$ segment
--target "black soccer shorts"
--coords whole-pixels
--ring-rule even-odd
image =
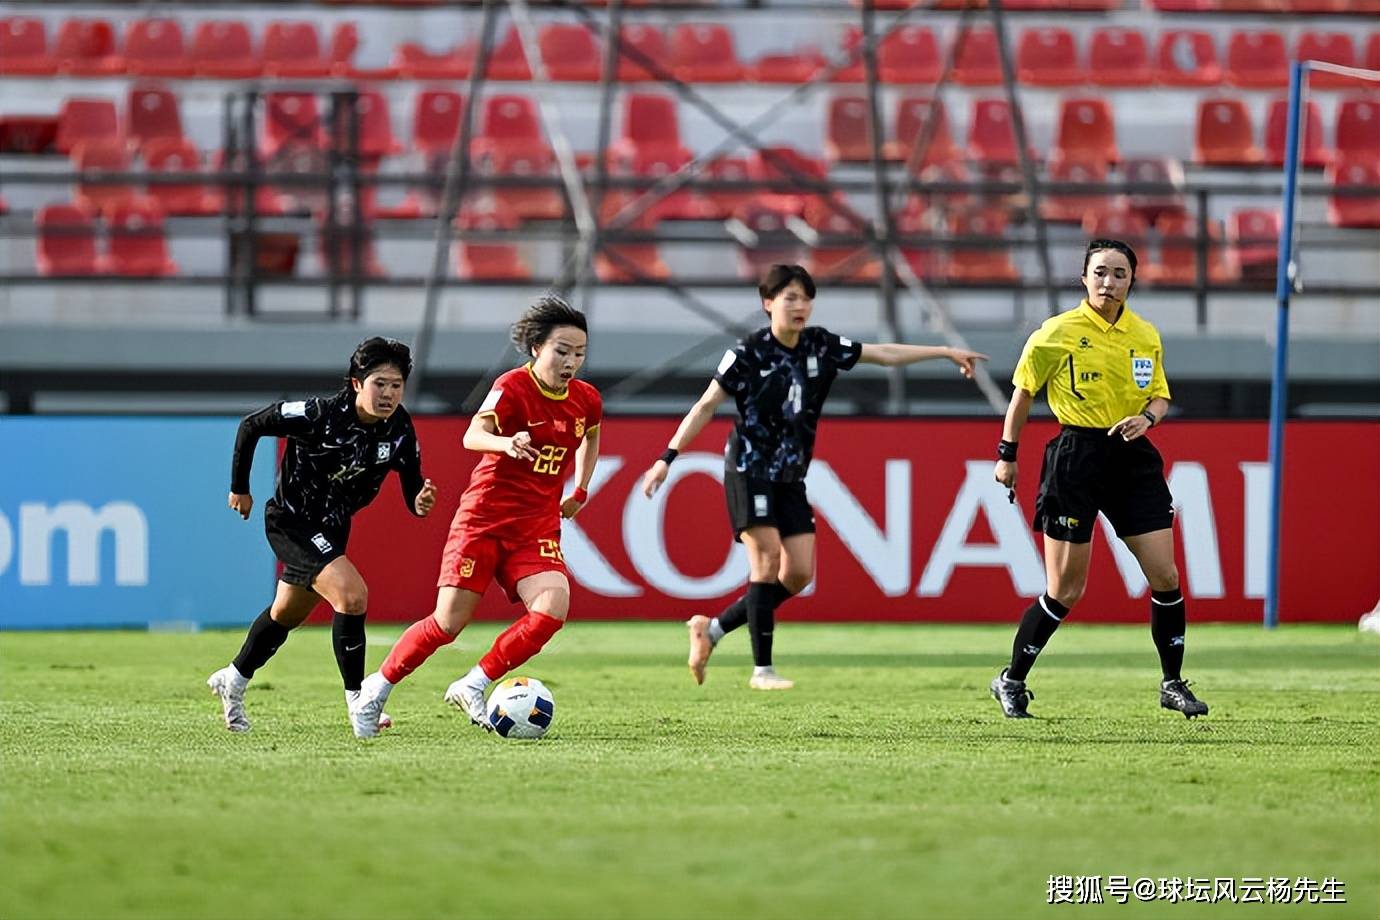
[[[336,528],[316,526],[291,514],[274,502],[266,504],[264,517],[266,537],[275,555],[284,567],[280,579],[286,583],[310,589],[315,578],[333,560],[345,554],[350,528]]]
[[[748,477],[732,468],[725,471],[724,483],[726,502],[735,540],[740,541],[742,532],[750,527],[767,526],[776,528],[781,538],[816,532],[813,510],[809,504],[804,481],[776,482]]]

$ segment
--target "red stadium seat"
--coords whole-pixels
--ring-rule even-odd
[[[356,101],[356,117],[358,124],[358,152],[362,157],[375,158],[400,153],[403,147],[395,138],[392,129],[387,97],[377,90],[359,90]],[[348,151],[350,144],[350,120],[347,109],[338,110],[336,121],[333,126],[334,136],[332,140],[337,150]]]
[[[1368,195],[1337,194],[1350,186],[1367,186],[1380,189],[1380,161],[1373,156],[1364,158],[1338,158],[1329,169],[1327,177],[1335,192],[1329,196],[1328,219],[1336,227],[1380,229],[1380,192]]]
[[[1370,34],[1365,46],[1364,59],[1362,66],[1366,69],[1380,71],[1380,30]]]
[[[970,284],[991,285],[1007,285],[1020,280],[1020,273],[1012,261],[1009,249],[1000,243],[1004,236],[1007,225],[1006,212],[1000,208],[955,211],[949,218],[949,231],[954,237],[971,238],[984,244],[975,246],[973,242],[957,243],[951,248],[945,261],[945,274],[949,281]]]
[[[758,191],[754,197],[771,202],[772,207],[801,216],[810,201],[827,192],[818,187],[824,183],[828,175],[827,165],[821,160],[808,156],[789,146],[767,146],[753,152],[748,161],[749,177],[760,182],[772,183],[777,187]]]
[[[275,77],[298,78],[324,77],[330,74],[330,62],[323,56],[319,35],[315,24],[307,21],[271,21],[265,29],[262,57],[264,75]]]
[[[120,138],[120,129],[114,101],[102,98],[69,97],[63,100],[58,117],[58,131],[55,144],[58,153],[69,154],[77,144],[86,140],[108,141]]]
[[[762,272],[772,264],[798,264],[804,261],[804,248],[798,236],[789,229],[787,224],[792,212],[782,210],[777,202],[758,196],[739,207],[733,214],[733,219],[742,225],[756,240],[750,245],[744,243],[739,250],[739,274],[746,278],[760,278]]]
[[[924,201],[914,196],[895,215],[895,228],[898,235],[897,247],[911,271],[921,280],[928,280],[942,273],[942,262],[943,250],[911,238],[931,236],[930,213]]]
[[[1316,60],[1351,67],[1358,66],[1355,47],[1351,35],[1344,32],[1324,32],[1306,31],[1298,39],[1295,60]],[[1359,81],[1351,77],[1317,70],[1312,70],[1308,79],[1310,89],[1339,89],[1357,86]]]
[[[611,174],[618,176],[635,176],[654,181],[677,171],[693,158],[691,152],[681,144],[676,103],[672,97],[658,94],[633,92],[624,96],[621,136],[611,144],[608,153],[608,164]],[[661,198],[648,210],[653,219],[691,220],[703,217],[705,205],[696,194],[685,188],[680,188]]]
[[[635,196],[627,191],[611,191],[603,200],[599,216],[600,225],[609,241],[601,244],[592,262],[597,279],[607,283],[644,283],[648,281],[664,281],[670,279],[671,271],[661,257],[655,243],[644,242],[626,243],[616,241],[619,234],[655,232],[656,218],[650,210],[642,212],[629,224],[614,229],[610,228],[611,221]]]
[[[130,87],[127,97],[125,125],[127,137],[133,145],[142,149],[152,140],[165,137],[182,138],[184,133],[179,111],[178,98],[170,91],[159,86],[138,85]]]
[[[890,84],[932,84],[938,81],[943,64],[934,32],[930,28],[922,26],[902,26],[889,34],[880,43],[878,50],[878,74],[881,81]]]
[[[497,281],[521,281],[532,279],[531,271],[519,254],[517,246],[511,243],[491,242],[473,242],[461,239],[457,244],[455,252],[456,269],[460,277],[472,280]],[[495,202],[481,208],[463,208],[455,220],[456,228],[462,231],[496,233],[518,229],[519,222],[515,215]]]
[[[53,150],[59,127],[59,118],[55,115],[0,115],[0,153],[31,154],[44,154]]]
[[[1206,98],[1199,103],[1193,160],[1201,165],[1233,167],[1259,165],[1264,156],[1256,143],[1254,125],[1245,103],[1238,99]]]
[[[1306,168],[1325,168],[1331,160],[1331,152],[1325,144],[1321,113],[1316,102],[1309,99],[1305,108],[1303,141],[1300,150],[1300,162]],[[1285,160],[1285,149],[1287,140],[1288,112],[1288,98],[1272,99],[1268,109],[1265,137],[1265,163],[1274,166],[1282,166]]]
[[[131,171],[131,158],[124,142],[120,140],[98,139],[88,139],[77,144],[71,154],[74,168],[80,172],[83,179],[95,179],[102,173],[126,173]],[[85,181],[78,181],[74,188],[74,203],[90,214],[108,213],[111,207],[136,197],[134,186],[126,182],[115,184]]]
[[[1027,28],[1022,32],[1017,46],[1016,65],[1017,77],[1022,83],[1038,86],[1076,86],[1086,82],[1088,75],[1080,63],[1075,39],[1071,31],[1057,27]]]
[[[570,23],[551,23],[542,28],[539,37],[541,53],[549,77],[554,80],[572,82],[598,82],[602,73],[602,54],[599,46],[590,30],[582,25]]]
[[[941,99],[917,96],[902,96],[897,102],[895,125],[895,139],[884,146],[884,156],[888,159],[907,162],[928,118],[933,114],[934,124],[926,149],[917,166],[921,169],[962,159],[962,153],[953,141],[946,109]]]
[[[273,158],[286,148],[301,148],[316,149],[323,145],[325,138],[316,96],[310,93],[293,91],[278,91],[265,94],[261,149],[264,157]]]
[[[127,72],[137,76],[188,77],[195,71],[188,55],[182,30],[177,20],[166,18],[131,20],[127,26],[125,36],[125,55]]]
[[[132,199],[112,206],[106,213],[109,245],[108,262],[109,271],[115,274],[131,276],[166,276],[176,274],[177,267],[169,255],[164,230],[163,214],[158,204],[152,201]]]
[[[1178,160],[1167,157],[1136,157],[1126,159],[1122,165],[1126,181],[1132,184],[1157,184],[1171,187],[1163,191],[1133,191],[1128,194],[1128,206],[1153,224],[1163,215],[1184,213],[1185,199],[1181,190],[1185,181],[1182,165]]]
[[[262,72],[262,63],[255,54],[251,32],[246,23],[238,20],[225,21],[204,21],[198,24],[194,33],[191,58],[197,75],[203,77],[226,79],[245,79],[259,76]]]
[[[768,53],[764,54],[747,67],[746,79],[759,83],[778,84],[800,84],[814,79],[828,65],[824,56],[816,47],[806,47],[790,53]]]
[[[1228,224],[1228,239],[1231,246],[1233,259],[1240,277],[1244,280],[1274,280],[1277,266],[1281,219],[1279,212],[1265,209],[1243,209],[1232,212]]]
[[[871,122],[868,102],[866,97],[851,95],[835,97],[829,100],[826,122],[825,156],[832,162],[870,162],[872,157]]]
[[[487,176],[555,177],[555,157],[542,132],[535,103],[529,97],[514,95],[496,95],[485,100],[482,130],[471,147],[478,172]],[[496,188],[493,194],[521,219],[557,219],[565,212],[562,194],[555,188]]]
[[[869,228],[866,220],[855,213],[841,200],[816,198],[807,205],[803,219],[821,238],[813,248],[807,261],[808,270],[815,278],[827,283],[874,283],[881,278],[882,266],[872,245],[868,242]]]
[[[166,184],[150,182],[147,188],[147,196],[158,202],[165,214],[175,216],[207,216],[221,213],[223,206],[223,195],[207,187],[204,183]],[[143,149],[143,158],[150,174],[199,172],[199,156],[191,141],[183,137],[164,136],[148,140]]]
[[[418,92],[414,100],[413,117],[413,147],[435,168],[436,163],[449,157],[460,132],[461,123],[464,113],[465,99],[460,93],[444,89],[429,88]]]
[[[1100,28],[1093,31],[1090,43],[1088,77],[1093,84],[1104,86],[1125,87],[1139,87],[1151,85],[1154,78],[1146,38],[1139,30],[1128,28]]]
[[[57,61],[48,54],[46,33],[43,20],[29,17],[0,17],[0,75],[30,76],[51,74],[56,71]]]
[[[1155,284],[1186,286],[1195,284],[1198,278],[1198,220],[1183,212],[1163,214],[1154,224],[1160,241],[1159,260],[1144,267],[1146,281]],[[1226,261],[1221,243],[1222,234],[1220,223],[1211,220],[1208,224],[1208,249],[1207,254],[1208,280],[1212,283],[1223,283],[1234,279],[1234,275]]]
[[[120,73],[125,70],[125,60],[118,52],[113,28],[108,21],[96,19],[70,19],[63,22],[59,29],[53,52],[58,72],[75,76],[102,76]]]
[[[1048,192],[1040,199],[1040,214],[1047,222],[1081,224],[1087,213],[1106,211],[1109,207],[1110,198],[1104,187],[1108,176],[1107,162],[1100,158],[1088,159],[1069,159],[1052,162],[1049,168],[1048,181],[1054,183],[1076,183],[1090,186],[1089,191],[1071,192]]]
[[[53,204],[41,208],[35,219],[37,231],[36,266],[39,273],[46,276],[92,275],[101,270],[96,249],[95,228],[91,217],[87,212],[72,204]]]
[[[861,29],[855,26],[845,28],[841,43],[841,50],[850,52],[851,56],[848,63],[834,71],[831,77],[832,82],[845,83],[861,83],[866,81],[866,77],[863,57],[860,50],[863,38]]]
[[[702,200],[705,206],[705,215],[707,219],[724,219],[737,212],[754,198],[753,192],[745,189],[721,188],[704,190]],[[710,161],[703,175],[705,178],[725,182],[747,182],[750,178],[747,160],[739,156],[723,156]]]
[[[1335,124],[1334,143],[1338,155],[1344,155],[1349,159],[1368,156],[1374,158],[1376,150],[1380,149],[1380,100],[1363,97],[1344,99],[1338,107]]]
[[[323,274],[348,277],[357,272],[363,279],[380,278],[387,276],[387,271],[377,256],[372,229],[366,222],[354,227],[342,224],[331,230],[324,221],[318,220],[318,258]]]
[[[675,76],[682,81],[704,83],[737,82],[745,79],[746,71],[736,53],[732,31],[723,24],[686,24],[674,26],[670,34],[670,58]]]
[[[397,70],[400,77],[407,79],[456,80],[468,78],[473,64],[473,49],[469,46],[458,46],[445,51],[433,52],[416,43],[403,42],[396,47],[391,65]]]
[[[1020,159],[1013,126],[1009,104],[1005,99],[980,99],[974,101],[968,137],[968,151],[970,158],[985,164],[1017,164]]]
[[[511,81],[526,81],[532,78],[531,70],[524,52],[520,34],[516,28],[510,25],[499,42],[494,45],[487,63],[486,75],[489,79]]]
[[[653,65],[666,74],[672,71],[665,35],[658,29],[640,22],[620,27],[620,39],[617,74],[619,80],[623,82],[645,82],[658,80],[657,74],[645,65]]]
[[[1106,99],[1099,97],[1070,97],[1062,100],[1052,160],[1073,159],[1087,160],[1100,158],[1109,163],[1117,162],[1120,158],[1116,140],[1114,123],[1110,105]]]
[[[1233,85],[1246,88],[1277,88],[1287,85],[1289,65],[1283,35],[1272,31],[1233,32],[1229,41],[1227,59],[1226,80]]]
[[[1127,243],[1139,254],[1148,252],[1149,226],[1145,218],[1136,212],[1123,207],[1109,206],[1105,208],[1091,210],[1085,214],[1082,220],[1083,235],[1090,239],[1118,239]]]
[[[968,86],[992,86],[1002,84],[1002,74],[995,34],[991,28],[980,27],[966,30],[951,76],[956,84]]]
[[[365,80],[388,80],[396,78],[399,74],[398,69],[393,63],[383,66],[359,67],[354,62],[361,43],[359,37],[357,23],[350,21],[337,22],[332,31],[327,55],[332,77]]]
[[[1211,33],[1199,30],[1175,30],[1162,31],[1157,44],[1155,77],[1159,83],[1170,86],[1216,86],[1222,81],[1223,75],[1217,52],[1216,44]]]
[[[1216,10],[1218,0],[1152,0],[1153,6],[1157,11],[1173,13],[1180,12],[1207,12]]]

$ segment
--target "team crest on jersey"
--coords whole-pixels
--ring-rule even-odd
[[[583,438],[585,433],[585,417],[578,417],[574,423],[574,436],[577,438]]]
[[[475,567],[475,559],[466,557],[462,557],[460,564],[460,578],[469,578],[473,575]]]
[[[376,455],[376,462],[386,462],[390,459],[392,446],[388,441],[377,444]]]
[[[565,433],[568,427],[566,421],[558,419],[554,421],[554,430],[561,433]]]
[[[819,370],[819,362],[817,356],[812,355],[807,357],[807,376],[813,378],[818,376]]]
[[[1133,379],[1138,388],[1143,389],[1147,388],[1152,382],[1154,370],[1154,359],[1146,357],[1132,356],[1132,363]]]

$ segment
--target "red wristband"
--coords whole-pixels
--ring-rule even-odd
[[[582,504],[586,503],[588,500],[588,493],[586,489],[582,488],[576,488],[571,496],[572,499]]]

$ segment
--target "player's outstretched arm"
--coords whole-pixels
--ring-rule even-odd
[[[964,377],[971,379],[974,373],[975,361],[988,359],[987,355],[973,351],[945,346],[926,346],[891,343],[879,344],[863,343],[858,361],[866,363],[890,367],[908,365],[919,361],[944,358],[958,366]]]
[[[1034,395],[1018,386],[1012,394],[1005,417],[1002,437],[998,449],[999,458],[994,468],[994,479],[1008,489],[1014,490],[1017,478],[1017,469],[1016,452],[1020,436],[1034,401]]]
[[[531,434],[526,431],[519,431],[510,437],[500,435],[495,417],[487,413],[473,417],[461,443],[467,449],[478,452],[505,454],[516,459],[536,460],[538,454],[531,446]]]
[[[567,519],[575,516],[588,500],[587,490],[592,479],[599,455],[599,442],[600,428],[596,427],[587,431],[576,453],[574,479],[576,487],[570,496],[564,499],[561,506],[562,517]]]
[[[727,395],[727,391],[715,380],[711,380],[710,384],[696,403],[682,420],[668,446],[668,453],[673,460],[675,454],[687,448],[705,427]],[[642,491],[649,499],[665,479],[669,470],[669,463],[664,454],[645,473],[642,482]]]

